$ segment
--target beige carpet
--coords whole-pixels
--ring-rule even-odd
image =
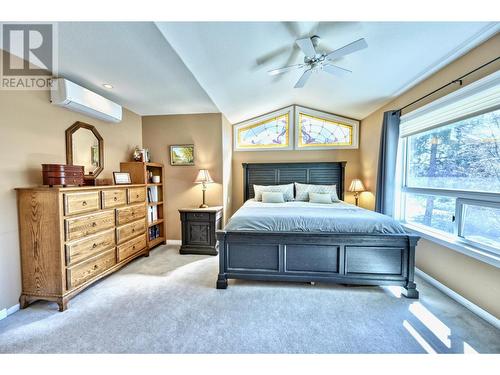
[[[58,313],[56,304],[39,302],[0,321],[0,352],[5,353],[424,353],[428,352],[449,353],[476,352],[500,353],[500,331],[493,327],[422,280],[416,279],[421,297],[419,301],[396,297],[393,288],[365,287],[348,287],[336,285],[230,281],[228,290],[214,289],[218,269],[217,257],[179,255],[177,247],[163,246],[153,251],[149,258],[140,258],[122,270],[98,283],[70,301],[68,311]]]

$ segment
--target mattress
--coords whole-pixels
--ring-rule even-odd
[[[296,201],[281,203],[264,203],[250,199],[233,215],[225,227],[224,231],[258,231],[281,232],[319,232],[342,233],[395,234],[402,234],[406,233],[402,226],[396,221],[390,217],[343,202],[339,202],[328,204],[320,204]]]

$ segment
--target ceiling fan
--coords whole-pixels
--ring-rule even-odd
[[[320,37],[316,35],[305,38],[297,39],[296,43],[304,55],[304,63],[287,66],[281,68],[270,70],[267,74],[274,75],[279,75],[297,69],[301,69],[305,68],[304,72],[293,88],[303,88],[313,72],[325,71],[334,75],[342,75],[351,73],[350,70],[334,65],[333,61],[347,55],[358,51],[367,48],[366,40],[362,38],[333,51],[324,53],[318,53],[316,49],[320,41]]]

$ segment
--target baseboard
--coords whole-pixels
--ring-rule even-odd
[[[5,308],[2,310],[0,310],[0,320],[4,319],[8,316],[11,315],[16,312],[20,309],[20,305],[18,304],[14,305],[9,308]]]
[[[454,291],[427,274],[420,269],[416,268],[414,273],[435,287],[439,290],[474,313],[483,319],[497,328],[500,329],[500,320],[494,316]]]
[[[182,243],[182,241],[180,240],[171,240],[167,239],[167,245],[181,245]]]

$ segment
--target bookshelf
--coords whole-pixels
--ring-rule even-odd
[[[164,182],[164,167],[162,163],[146,162],[122,162],[120,165],[120,171],[130,173],[132,184],[146,184],[147,188],[147,202],[148,230],[147,236],[148,240],[148,246],[150,249],[158,245],[166,243],[166,221],[164,217],[164,205],[165,205],[163,184]],[[160,177],[160,183],[153,183],[151,179],[151,175]]]

